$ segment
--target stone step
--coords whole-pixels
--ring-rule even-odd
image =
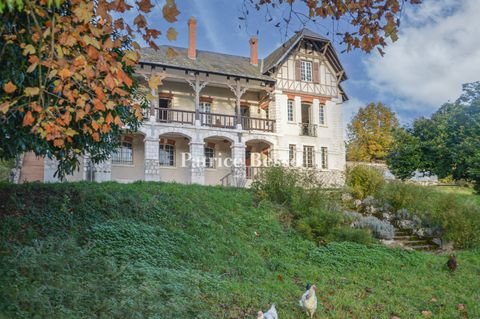
[[[410,241],[404,242],[403,241],[404,245],[413,246],[411,247],[416,246],[431,245],[428,241],[420,240],[416,241]]]
[[[413,236],[405,235],[395,235],[394,238],[396,240],[398,239],[399,240],[403,239],[407,240],[411,238]]]
[[[436,246],[432,245],[421,245],[417,246],[408,246],[411,248],[415,250],[436,250],[437,248]]]

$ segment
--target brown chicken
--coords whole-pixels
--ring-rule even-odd
[[[455,255],[451,255],[448,260],[447,263],[447,267],[448,267],[450,271],[454,272],[457,269],[458,265],[457,260]]]

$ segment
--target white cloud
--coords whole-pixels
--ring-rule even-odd
[[[397,96],[399,103],[393,107],[398,111],[413,111],[421,105],[432,111],[448,100],[455,100],[461,93],[461,84],[480,80],[480,47],[477,42],[480,37],[480,26],[478,22],[478,12],[480,12],[480,0],[427,0],[417,9],[407,13],[406,18],[401,27],[400,39],[388,47],[384,59],[374,54],[366,60],[365,65],[371,85],[377,89],[380,96],[384,94]]]

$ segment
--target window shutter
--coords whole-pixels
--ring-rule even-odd
[[[314,62],[313,65],[313,82],[316,83],[320,83],[319,74],[319,64],[318,62]]]
[[[297,81],[301,81],[301,61],[299,60],[298,59],[295,63],[295,80]]]

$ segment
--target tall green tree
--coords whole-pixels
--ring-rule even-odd
[[[388,154],[392,146],[393,140],[393,131],[400,126],[395,114],[391,109],[380,102],[381,103],[369,103],[366,107],[360,108],[358,112],[353,118],[348,127],[347,160],[352,161],[359,161],[374,162],[384,160]]]
[[[401,134],[396,137],[393,148],[388,157],[387,162],[391,170],[397,177],[408,178],[417,170],[436,175],[441,178],[451,176],[456,180],[464,179],[475,183],[476,188],[480,190],[480,81],[464,85],[464,94],[454,103],[445,104],[429,118],[422,118],[415,120],[410,128],[403,129]]]

